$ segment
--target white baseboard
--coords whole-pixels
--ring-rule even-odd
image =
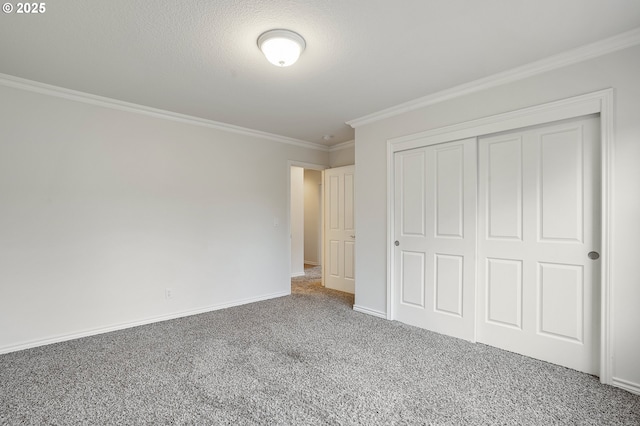
[[[291,273],[291,278],[293,278],[302,276],[306,275],[305,274],[304,270],[303,272]]]
[[[271,299],[290,295],[290,291],[279,292],[215,305],[148,318],[142,320],[118,324],[110,326],[90,329],[79,332],[54,336],[47,338],[25,342],[15,345],[0,347],[0,354],[4,354],[41,346],[82,338],[139,326],[194,315],[200,314],[232,307]]]
[[[385,312],[380,311],[364,307],[358,305],[354,305],[352,310],[362,313],[366,314],[385,319],[387,319],[387,316]]]
[[[306,264],[314,266],[320,266],[320,263],[319,262],[304,260],[304,264]]]
[[[616,387],[620,388],[637,395],[640,395],[640,384],[635,383],[625,380],[613,377],[612,380],[612,385]]]

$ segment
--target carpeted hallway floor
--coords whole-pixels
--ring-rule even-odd
[[[492,424],[535,425],[565,424],[569,425],[640,424],[640,397],[599,383],[595,377],[483,345],[470,343],[352,311],[353,295],[327,290],[314,278],[293,279],[291,296],[0,356],[0,424],[156,424],[303,425],[312,424],[353,425],[428,425]]]

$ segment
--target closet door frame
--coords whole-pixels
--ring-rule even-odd
[[[594,114],[599,114],[600,122],[601,190],[601,270],[600,283],[601,287],[600,326],[600,381],[605,384],[612,384],[612,370],[613,348],[611,328],[611,274],[610,267],[612,255],[611,250],[611,214],[612,194],[611,187],[613,167],[614,127],[614,92],[612,88],[583,95],[444,127],[415,134],[387,140],[387,319],[394,319],[393,307],[395,266],[394,262],[395,218],[395,209],[394,154],[400,151],[480,136]]]

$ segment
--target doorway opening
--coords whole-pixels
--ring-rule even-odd
[[[292,283],[311,283],[324,285],[322,273],[323,255],[323,166],[301,164],[290,164],[290,215],[291,263],[290,271]]]

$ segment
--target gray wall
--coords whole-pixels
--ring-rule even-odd
[[[8,87],[0,86],[0,274],[0,353],[11,350],[170,317],[289,293],[288,160],[328,165],[328,153],[241,134],[119,110]],[[166,299],[165,288],[172,288],[174,298]]]
[[[321,240],[322,236],[321,223],[321,194],[322,172],[317,170],[305,169],[304,172],[304,259],[305,263],[321,265]]]
[[[293,166],[291,168],[291,181],[290,204],[291,210],[290,214],[291,256],[291,277],[295,277],[304,275],[305,212],[304,175],[304,168]]]
[[[346,143],[346,145],[339,144],[338,146],[331,149],[329,153],[329,164],[332,168],[344,166],[351,165],[355,164],[355,148],[354,144]]]

